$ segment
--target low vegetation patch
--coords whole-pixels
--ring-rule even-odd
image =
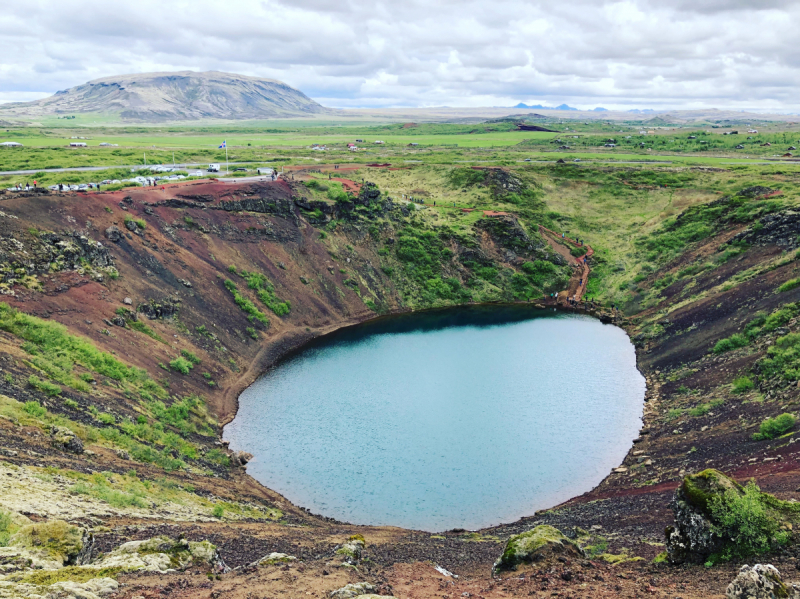
[[[753,440],[768,440],[773,439],[782,435],[793,429],[798,419],[792,414],[784,413],[773,418],[767,418],[761,424],[758,432],[753,435]]]
[[[265,326],[269,325],[269,318],[259,310],[252,301],[242,295],[234,282],[227,278],[224,282],[225,287],[233,296],[235,302],[248,316],[251,321],[257,321],[261,323]]]

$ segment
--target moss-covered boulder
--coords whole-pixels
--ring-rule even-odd
[[[701,472],[686,476],[677,490],[670,505],[675,515],[675,524],[666,528],[666,543],[669,560],[673,563],[699,563],[763,553],[794,541],[791,532],[793,524],[800,522],[800,504],[783,501],[760,491],[753,481],[743,486],[723,473],[713,469],[708,469]]]
[[[521,564],[529,564],[547,559],[553,556],[559,556],[579,558],[584,557],[584,552],[575,542],[568,538],[557,529],[549,525],[540,525],[529,531],[509,537],[503,553],[493,566],[493,573],[510,570],[514,570]]]
[[[166,536],[160,536],[145,540],[127,542],[92,565],[93,568],[109,569],[153,571],[162,572],[182,570],[194,565],[203,565],[211,568],[216,571],[223,571],[227,569],[218,554],[216,547],[208,541],[194,542],[181,539],[176,541]]]
[[[89,544],[90,538],[84,529],[69,524],[60,520],[28,524],[20,528],[10,539],[8,544],[10,548],[22,550],[47,560],[52,560],[57,568],[66,565],[80,563],[81,558]]]

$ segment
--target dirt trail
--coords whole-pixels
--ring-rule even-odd
[[[588,245],[579,243],[577,240],[563,236],[559,236],[556,232],[539,224],[539,231],[558,254],[570,261],[574,260],[579,265],[580,271],[571,278],[565,299],[572,299],[576,301],[581,301],[586,291],[590,269],[586,262],[594,253],[593,249]],[[568,244],[586,249],[586,253],[579,257],[573,256],[567,246]]]

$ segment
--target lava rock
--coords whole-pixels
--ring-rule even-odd
[[[247,452],[243,451],[239,451],[234,454],[235,460],[242,466],[244,466],[252,460],[254,456]]]
[[[114,226],[109,226],[105,231],[105,235],[111,242],[118,243],[122,238],[122,232],[118,227]]]
[[[800,590],[794,584],[790,588],[784,583],[778,570],[772,565],[757,564],[752,567],[746,565],[742,566],[736,577],[726,589],[726,599],[773,599],[779,597],[794,599],[800,598]]]
[[[66,427],[56,426],[51,431],[51,440],[53,445],[72,453],[79,454],[84,453],[84,447],[82,441],[76,435],[76,434]]]
[[[132,232],[136,232],[137,230],[137,224],[132,220],[128,220],[126,221],[125,222],[125,226],[128,230]]]

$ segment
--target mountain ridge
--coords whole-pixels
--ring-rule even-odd
[[[30,102],[13,103],[0,106],[0,114],[4,117],[34,117],[76,114],[118,114],[123,121],[137,122],[184,121],[211,119],[238,120],[309,116],[331,111],[282,81],[214,71],[180,71],[130,74],[100,78],[56,93],[50,97]]]

